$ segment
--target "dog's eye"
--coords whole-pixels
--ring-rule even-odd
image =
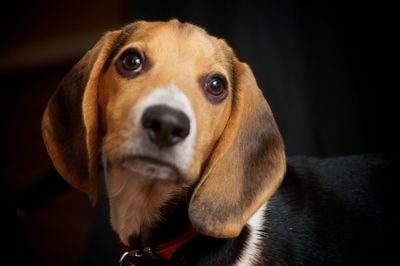
[[[123,76],[127,78],[133,78],[140,74],[144,67],[145,63],[144,57],[141,53],[136,50],[129,49],[122,54],[116,62],[116,66],[119,73]]]
[[[122,59],[122,66],[128,71],[133,71],[137,72],[141,70],[143,65],[143,60],[141,56],[137,53],[135,52],[132,52],[125,54],[123,58]]]
[[[215,96],[217,96],[224,92],[224,85],[222,79],[218,77],[211,77],[206,84],[207,88],[206,88],[208,92]]]
[[[226,84],[227,84],[226,80],[222,75],[218,74],[213,74],[206,77],[204,85],[204,89],[207,97],[210,101],[215,103],[220,101],[224,99],[227,94]]]

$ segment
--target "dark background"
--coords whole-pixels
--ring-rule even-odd
[[[395,56],[395,36],[399,34],[395,21],[394,7],[384,2],[271,0],[267,1],[166,1],[158,0],[136,1],[43,1],[13,1],[1,8],[0,84],[1,88],[1,163],[0,196],[2,211],[2,259],[13,258],[15,265],[23,264],[36,265],[116,265],[117,243],[108,225],[106,204],[104,200],[96,210],[91,209],[85,195],[68,187],[54,171],[43,145],[40,132],[40,121],[46,102],[63,76],[96,41],[104,31],[115,29],[133,20],[165,20],[175,18],[204,27],[209,33],[226,39],[242,61],[249,63],[274,113],[284,139],[287,155],[333,156],[381,152],[396,153],[399,135],[397,111],[398,68]]]

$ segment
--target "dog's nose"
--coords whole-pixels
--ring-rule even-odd
[[[149,107],[145,110],[142,116],[141,121],[143,127],[146,131],[151,141],[156,145],[161,148],[170,147],[182,141],[189,135],[190,131],[190,121],[186,114],[181,111],[172,108],[165,105],[157,105]]]

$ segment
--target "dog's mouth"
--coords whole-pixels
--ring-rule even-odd
[[[138,155],[134,155],[125,158],[121,160],[121,166],[128,170],[137,175],[145,178],[163,180],[176,181],[181,178],[181,174],[177,167],[171,163],[160,160],[156,158]]]

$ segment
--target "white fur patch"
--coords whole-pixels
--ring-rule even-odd
[[[245,243],[244,249],[239,259],[235,264],[235,266],[245,266],[258,265],[257,263],[262,255],[261,252],[262,252],[261,248],[263,245],[263,239],[265,235],[262,229],[263,229],[265,221],[265,214],[267,206],[267,203],[263,204],[249,220],[247,224],[249,228],[249,237]]]

